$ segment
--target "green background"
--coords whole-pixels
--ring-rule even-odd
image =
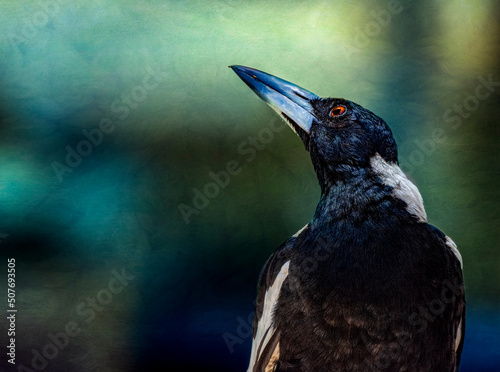
[[[7,309],[7,257],[16,258],[16,364],[33,369],[33,357],[44,350],[54,357],[37,365],[51,371],[138,371],[162,365],[168,370],[237,371],[246,368],[251,342],[248,328],[259,270],[276,247],[310,220],[319,196],[318,183],[303,144],[227,66],[241,64],[257,68],[293,82],[320,95],[352,99],[385,119],[392,129],[399,147],[401,165],[423,194],[429,221],[454,239],[463,255],[468,307],[467,332],[462,371],[500,371],[500,269],[498,199],[499,160],[500,48],[499,6],[497,2],[375,1],[371,2],[319,1],[93,1],[46,0],[42,1],[0,1],[0,252],[1,260],[0,310]],[[46,345],[71,322],[77,323],[81,332],[55,351]],[[228,162],[238,163],[238,173],[215,184],[212,175],[225,170]],[[129,275],[118,294],[109,291],[114,272]],[[1,341],[7,346],[7,321],[1,320]],[[187,206],[197,211],[187,217],[180,211]],[[2,370],[16,370],[2,359]],[[493,80],[489,91],[480,81]],[[79,149],[86,156],[67,155]],[[92,298],[102,301],[92,307]],[[197,192],[211,195],[205,200]]]

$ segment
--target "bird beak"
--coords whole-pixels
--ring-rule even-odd
[[[234,65],[229,66],[259,97],[267,103],[284,118],[293,130],[298,134],[303,131],[309,134],[313,120],[315,117],[313,113],[314,110],[311,104],[312,101],[320,98],[311,92],[285,80],[258,70],[243,66]]]

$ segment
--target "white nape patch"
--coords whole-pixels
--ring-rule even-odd
[[[447,236],[446,237],[446,243],[455,255],[459,261],[461,266],[462,271],[463,269],[463,262],[462,257],[457,247],[457,246],[452,239]]]
[[[455,353],[456,353],[460,345],[460,344],[462,337],[462,325],[463,319],[461,319],[459,324],[458,327],[456,335],[455,344]]]
[[[372,168],[379,176],[386,185],[393,187],[393,196],[402,200],[406,203],[408,212],[418,217],[420,222],[426,222],[427,220],[422,197],[417,187],[413,184],[396,164],[388,164],[378,153],[370,159]]]
[[[298,237],[309,225],[309,223],[307,224],[293,235],[292,237]]]
[[[268,343],[275,331],[273,324],[273,315],[282,285],[288,275],[290,261],[287,261],[281,268],[273,283],[266,291],[264,299],[263,310],[261,318],[259,320],[256,333],[253,338],[250,361],[247,372],[252,372],[254,367],[259,359],[267,343]]]

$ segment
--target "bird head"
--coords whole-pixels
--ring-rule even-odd
[[[262,99],[267,103],[280,115],[297,134],[303,142],[310,155],[321,185],[322,189],[353,174],[359,173],[359,168],[369,168],[371,159],[378,154],[388,163],[397,164],[397,146],[388,125],[380,118],[370,111],[351,101],[341,98],[321,98],[313,93],[290,82],[258,70],[243,66],[230,66],[241,79]]]

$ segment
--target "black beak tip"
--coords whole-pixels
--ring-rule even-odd
[[[259,70],[245,66],[239,65],[228,65],[243,81],[250,88],[264,101],[280,114],[285,117],[288,122],[294,122],[296,127],[300,127],[305,133],[309,133],[314,117],[312,110],[311,101],[319,97],[312,93],[290,82]],[[296,130],[292,125],[292,129]]]
[[[241,74],[243,74],[245,70],[245,66],[239,65],[229,65],[228,68],[231,68],[237,75],[241,77]]]

